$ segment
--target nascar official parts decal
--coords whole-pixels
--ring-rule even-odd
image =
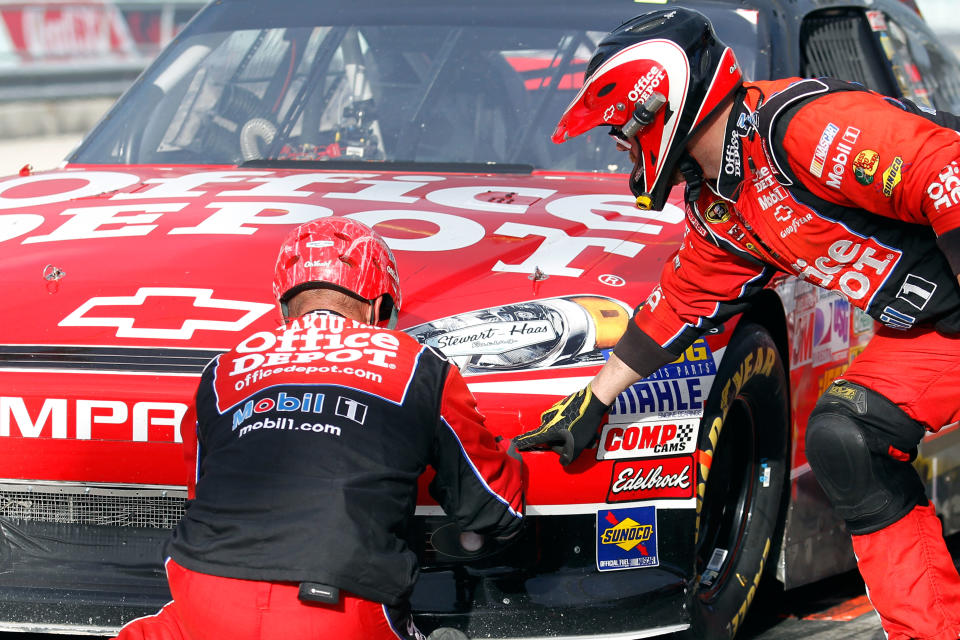
[[[716,373],[716,357],[704,339],[700,338],[684,351],[681,357],[636,383],[620,394],[613,404],[610,413],[610,423],[619,424],[635,421],[639,415],[648,418],[652,415],[673,416],[681,415],[698,417],[702,415],[703,406]]]
[[[659,566],[656,506],[642,506],[640,507],[613,509],[603,509],[597,512],[597,552],[596,552],[598,571],[610,571]]]

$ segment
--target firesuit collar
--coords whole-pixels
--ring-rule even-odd
[[[319,315],[333,315],[341,317],[347,319],[344,315],[334,310],[321,308],[317,308],[308,311],[302,314],[303,316],[316,314]]]
[[[756,129],[755,122],[755,113],[748,108],[744,101],[746,90],[740,89],[734,99],[734,103],[727,121],[721,160],[721,169],[713,190],[721,197],[731,202],[735,202],[738,198],[745,178],[743,139]]]
[[[688,203],[696,202],[699,196],[704,183],[703,171],[699,164],[687,150],[684,150],[681,155],[678,161],[678,169],[684,179],[686,187],[685,192],[685,201]]]

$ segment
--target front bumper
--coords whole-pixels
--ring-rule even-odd
[[[688,627],[687,593],[690,579],[695,511],[688,509],[667,509],[659,512],[659,566],[603,572],[597,570],[596,515],[528,516],[525,529],[509,546],[486,545],[476,553],[437,549],[431,542],[436,532],[450,524],[443,517],[417,517],[413,545],[420,555],[423,570],[411,600],[417,624],[425,633],[440,625],[464,629],[471,638],[642,638],[671,633]],[[94,495],[68,495],[55,510],[23,509],[23,496],[0,492],[8,508],[0,514],[0,630],[101,635],[110,635],[131,619],[154,613],[170,600],[162,565],[162,547],[182,507],[182,497],[137,495],[121,502],[111,497],[115,510],[138,509],[138,518],[107,513]],[[13,510],[11,500],[20,500],[21,506]],[[41,521],[37,517],[61,519],[57,522]],[[95,505],[96,518],[89,516]]]

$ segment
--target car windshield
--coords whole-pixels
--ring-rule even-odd
[[[559,146],[550,142],[553,127],[582,84],[584,69],[597,42],[613,27],[636,14],[663,6],[603,0],[596,3],[501,2],[465,3],[418,1],[398,5],[394,2],[226,1],[212,4],[199,15],[131,89],[70,159],[79,164],[273,164],[357,161],[444,165],[523,165],[544,170],[621,172],[629,170],[629,160],[599,128]],[[736,50],[747,77],[756,77],[758,12],[708,2],[702,9],[713,19],[723,38]]]

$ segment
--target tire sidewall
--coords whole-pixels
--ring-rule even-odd
[[[746,403],[753,421],[753,461],[755,473],[745,481],[752,486],[742,522],[742,533],[723,565],[717,584],[706,587],[701,585],[699,572],[695,563],[690,593],[692,632],[688,637],[703,640],[732,638],[740,628],[771,560],[775,560],[780,541],[788,464],[789,400],[785,369],[775,342],[763,326],[749,323],[738,327],[725,352],[706,403],[698,441],[697,525],[699,541],[705,506],[703,502],[713,456],[721,447],[730,446],[732,440],[724,438],[726,421],[735,403]],[[765,481],[760,472],[761,460],[768,465],[769,475]]]

